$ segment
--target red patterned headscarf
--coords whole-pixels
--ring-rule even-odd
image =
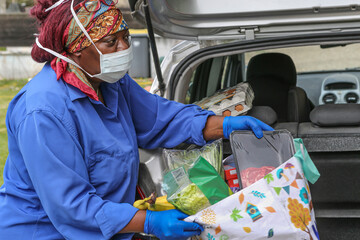
[[[128,27],[124,19],[120,10],[115,7],[115,3],[111,0],[87,0],[74,7],[74,9],[78,18],[84,27],[94,43],[95,43],[104,37],[120,31],[128,29]],[[75,66],[64,61],[59,58],[55,58],[51,63],[52,68],[54,69],[57,75],[57,79],[63,78],[65,82],[74,86],[79,89],[91,98],[98,101],[98,97],[95,91],[83,72]],[[74,18],[69,23],[63,35],[63,42],[67,51],[72,53],[81,51],[92,44],[90,40],[86,36],[81,29]]]
[[[105,36],[115,33],[122,30],[129,29],[121,14],[120,10],[115,7],[115,3],[111,0],[89,0],[83,2],[74,8],[75,11],[78,18],[90,36],[94,43],[98,41]],[[72,53],[80,51],[85,48],[91,45],[90,41],[85,35],[80,28],[75,19],[72,19],[68,25],[65,31],[63,38],[67,51]]]

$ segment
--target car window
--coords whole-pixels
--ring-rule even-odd
[[[351,73],[360,80],[360,44],[351,44],[347,45],[305,46],[286,48],[281,48],[268,50],[264,50],[208,59],[197,67],[192,76],[187,93],[185,103],[192,103],[200,100],[205,97],[213,95],[217,90],[233,86],[240,82],[245,81],[245,73],[248,63],[252,57],[262,53],[271,52],[283,53],[291,57],[296,67],[297,73],[297,85],[305,90],[310,101],[315,105],[323,104],[322,97],[322,86],[325,79],[335,73]]]
[[[315,106],[328,103],[348,103],[353,102],[352,98],[358,99],[355,102],[359,103],[360,89],[360,44],[350,44],[348,45],[305,46],[286,48],[272,49],[245,53],[245,61],[246,67],[252,57],[262,53],[276,52],[285,54],[291,57],[295,65],[297,73],[297,86],[305,90],[307,96]],[[343,87],[347,85],[348,79],[354,79],[355,85],[355,89],[350,89]],[[331,92],[325,84],[330,81],[338,88]]]
[[[212,58],[207,60],[198,66],[193,73],[186,96],[185,103],[192,103],[200,100],[205,97],[213,95],[218,90],[236,85],[238,83],[243,81],[244,71],[244,59],[243,54],[238,54],[229,56]]]
[[[251,52],[245,53],[245,60],[246,66],[252,57],[261,53],[272,52],[276,52],[286,54],[290,56],[294,62],[298,74],[311,72],[330,71],[343,71],[351,69],[360,67],[360,44],[351,44],[347,45],[339,45],[335,46],[331,45],[323,46],[306,46],[286,48],[275,49]]]

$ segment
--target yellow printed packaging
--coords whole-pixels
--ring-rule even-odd
[[[175,209],[175,208],[172,204],[167,201],[167,195],[159,197],[156,198],[154,193],[150,195],[150,197],[140,200],[135,201],[133,205],[135,207],[141,210],[161,211]]]

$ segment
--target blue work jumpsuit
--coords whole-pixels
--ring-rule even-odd
[[[144,90],[127,75],[114,84],[102,83],[101,88],[106,105],[91,99],[78,89],[60,79],[56,81],[56,74],[47,63],[40,73],[29,82],[15,97],[9,105],[6,121],[8,136],[9,155],[4,168],[4,184],[0,189],[0,239],[6,240],[25,239],[43,240],[48,239],[109,239],[127,225],[137,211],[133,206],[138,175],[139,161],[138,147],[150,149],[160,147],[173,147],[184,141],[200,145],[205,144],[202,132],[208,117],[213,114],[194,105],[186,105],[167,100]],[[133,234],[119,234],[117,239],[130,239]]]

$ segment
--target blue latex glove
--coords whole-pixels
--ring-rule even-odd
[[[182,221],[185,218],[189,216],[183,213],[178,210],[154,211],[146,210],[146,217],[144,225],[144,231],[145,233],[154,235],[160,239],[185,240],[190,237],[196,235],[200,235],[203,230],[202,226],[196,223]]]
[[[224,137],[228,139],[232,131],[237,130],[252,130],[257,138],[262,138],[263,136],[263,132],[261,131],[273,131],[274,129],[268,125],[257,119],[249,116],[238,116],[236,117],[225,117],[223,123],[223,133]]]

